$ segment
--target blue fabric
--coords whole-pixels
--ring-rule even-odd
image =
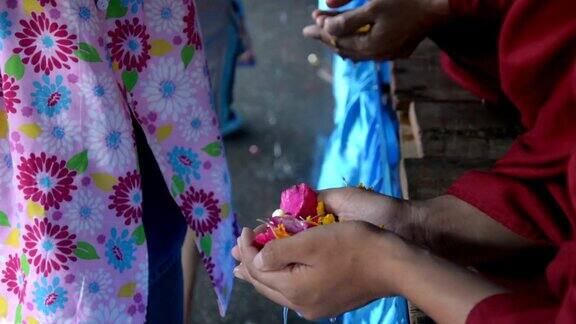
[[[146,317],[146,324],[176,323],[183,323],[183,313],[184,309],[183,294],[183,272],[180,253],[176,253],[167,263],[160,265],[156,265],[154,269],[150,267],[149,282],[149,292]]]
[[[364,62],[356,63],[334,56],[333,83],[336,106],[334,116],[335,128],[328,142],[317,187],[323,189],[344,186],[344,180],[352,187],[361,183],[381,193],[397,197],[401,196],[398,168],[400,157],[397,128],[397,122],[391,109],[383,103],[383,95],[380,89],[380,82],[389,69],[387,63]],[[405,299],[400,297],[392,297],[379,300],[359,309],[345,314],[340,318],[343,323],[387,324],[408,322],[407,304]]]
[[[241,22],[244,16],[244,10],[240,0],[200,0],[196,2],[203,33],[204,42],[211,78],[213,98],[213,102],[217,112],[221,128],[221,132],[225,136],[239,129],[244,121],[232,110],[233,100],[233,92],[237,60],[239,56],[246,50],[241,35]]]
[[[322,164],[318,184],[318,188],[342,187],[345,179],[348,184],[355,185],[362,183],[381,193],[397,197],[401,195],[398,167],[400,156],[397,132],[397,123],[393,112],[389,107],[382,104],[383,95],[380,89],[380,81],[383,73],[388,70],[388,63],[377,63],[368,61],[355,64],[338,56],[334,56],[333,79],[334,94],[336,105],[334,115],[335,128],[327,144],[324,160]]]
[[[386,98],[381,89],[381,84],[388,84],[390,80],[389,64],[370,61],[355,63],[333,55],[333,88],[335,100],[334,122],[335,128],[328,141],[317,185],[318,189],[341,187],[346,183],[352,187],[361,183],[383,194],[400,198],[401,192],[398,167],[400,159],[397,121],[394,112],[384,103]],[[375,301],[361,308],[342,315],[338,321],[347,324],[392,324],[409,322],[407,302],[403,297],[391,297]],[[338,11],[349,10],[364,4],[367,0],[354,0],[345,7],[339,8]],[[324,0],[319,0],[321,9],[326,9]]]
[[[179,207],[174,200],[165,183],[162,175],[151,150],[148,145],[144,134],[140,127],[135,124],[135,135],[138,152],[139,166],[141,174],[143,199],[142,208],[142,220],[145,232],[148,251],[149,270],[151,274],[156,268],[170,260],[175,254],[180,255],[186,232],[188,227]]]
[[[181,212],[168,190],[158,166],[141,128],[134,123],[135,135],[141,174],[143,197],[143,210],[142,221],[144,225],[148,254],[149,271],[148,278],[149,287],[146,319],[146,323],[182,323],[183,317],[183,275],[181,261],[181,249],[186,235],[187,225]]]

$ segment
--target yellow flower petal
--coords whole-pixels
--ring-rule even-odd
[[[40,217],[40,218],[45,216],[45,211],[44,207],[37,203],[32,201],[29,201],[26,208],[27,214],[30,219],[32,219],[36,217]]]
[[[150,51],[151,55],[156,56],[163,56],[169,53],[173,50],[173,46],[167,41],[163,39],[156,39],[151,41],[151,49]]]
[[[20,126],[19,130],[30,138],[35,139],[41,135],[42,131],[42,130],[38,124],[33,123],[31,124],[24,124]]]
[[[117,184],[118,180],[113,176],[106,173],[92,173],[91,176],[96,186],[101,190],[105,192],[109,192],[113,191],[113,186]]]
[[[317,215],[323,216],[324,214],[325,216],[325,205],[323,201],[318,201],[317,208],[316,206]]]
[[[29,324],[39,324],[39,321],[35,318],[31,316],[27,316],[29,317],[26,317],[26,323]]]
[[[172,133],[173,128],[172,125],[169,124],[159,127],[157,130],[156,136],[159,142],[162,142],[170,137]]]
[[[0,318],[5,318],[7,317],[8,309],[8,303],[6,299],[2,297],[0,297]]]
[[[336,222],[335,216],[332,214],[327,214],[326,216],[322,217],[321,222],[322,225],[326,225],[331,224]]]
[[[42,6],[41,6],[37,0],[24,0],[23,4],[23,8],[26,14],[30,16],[32,12],[41,13],[43,10]]]
[[[16,228],[9,233],[5,241],[4,240],[4,244],[15,248],[19,248],[20,246],[20,234],[18,229]]]
[[[286,230],[284,224],[280,224],[279,226],[273,229],[273,232],[276,238],[276,239],[280,239],[290,237],[290,235]]]
[[[131,282],[122,286],[119,290],[117,295],[120,297],[128,298],[133,296],[135,292],[136,287],[136,283],[135,282]]]
[[[112,69],[114,72],[118,72],[120,70],[119,65],[120,64],[116,61],[113,61],[112,64]]]
[[[6,139],[8,135],[8,129],[9,131],[8,124],[7,115],[4,111],[3,112],[4,108],[0,107],[0,139]]]
[[[223,204],[220,207],[221,212],[220,215],[222,219],[226,219],[229,215],[230,211],[230,205],[227,203]]]

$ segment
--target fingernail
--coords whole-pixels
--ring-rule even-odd
[[[238,266],[234,268],[233,271],[234,276],[237,278],[244,280],[244,277],[242,276]]]
[[[258,253],[254,258],[253,260],[254,266],[258,269],[262,270],[264,267],[264,263],[262,258],[262,254],[260,253]]]

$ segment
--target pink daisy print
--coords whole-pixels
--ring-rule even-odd
[[[78,188],[74,183],[74,178],[76,175],[76,171],[70,171],[66,166],[66,161],[62,160],[60,162],[56,156],[47,157],[46,153],[43,152],[38,156],[32,153],[29,158],[21,157],[21,162],[18,168],[19,172],[16,179],[19,181],[18,189],[22,191],[25,199],[29,199],[35,202],[38,202],[47,210],[53,207],[59,209],[62,202],[72,200],[71,192]]]
[[[123,23],[118,20],[115,21],[116,28],[108,32],[111,42],[107,45],[111,52],[112,59],[117,62],[120,68],[125,68],[128,70],[136,69],[139,73],[147,66],[147,62],[150,58],[149,52],[151,48],[149,41],[150,36],[146,31],[146,26],[140,23],[139,18],[134,18],[131,22],[126,19]]]
[[[190,187],[187,191],[180,196],[182,203],[182,209],[187,222],[196,233],[198,236],[202,236],[216,229],[220,220],[220,216],[219,215],[221,211],[218,205],[218,200],[214,198],[214,193],[212,192],[206,193],[203,189],[197,190],[193,187]]]
[[[72,254],[76,247],[75,240],[77,235],[69,233],[68,226],[62,226],[50,223],[47,218],[40,219],[35,217],[34,224],[25,226],[25,234],[23,235],[24,245],[23,251],[26,255],[30,264],[35,267],[36,273],[48,276],[53,270],[57,271],[61,269],[68,270],[69,268],[67,264],[70,261],[77,262],[77,258]]]
[[[16,79],[5,74],[2,75],[0,92],[0,96],[3,100],[5,104],[5,108],[7,113],[16,113],[17,111],[14,105],[22,103],[18,97],[17,98],[17,93],[20,88],[20,86],[16,84]]]
[[[7,290],[13,293],[17,296],[20,303],[23,301],[26,294],[27,280],[22,268],[21,261],[17,254],[12,255],[8,255],[8,260],[5,265],[5,269],[2,272],[2,278],[0,281],[7,286]]]
[[[26,64],[32,64],[36,73],[42,71],[47,75],[56,69],[70,69],[69,62],[78,62],[78,59],[73,55],[74,51],[78,49],[76,42],[77,36],[69,34],[66,25],[59,25],[55,22],[51,21],[44,13],[39,14],[32,12],[32,19],[19,21],[23,29],[19,32],[15,32],[15,36],[19,39],[18,44],[20,46],[14,49],[14,53],[24,55],[22,62]]]
[[[138,223],[142,216],[142,200],[141,179],[138,171],[128,172],[125,177],[119,177],[119,183],[113,187],[115,193],[108,198],[113,202],[109,205],[109,209],[116,209],[116,216],[125,218],[125,224],[130,225],[134,220],[134,223]]]

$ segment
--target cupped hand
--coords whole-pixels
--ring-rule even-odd
[[[295,310],[308,319],[316,319],[338,315],[344,312],[361,306],[379,297],[396,294],[395,280],[383,274],[391,273],[396,262],[394,250],[388,247],[401,240],[394,235],[364,222],[351,221],[329,225],[319,226],[305,231],[291,237],[270,242],[260,251],[252,245],[254,234],[252,230],[244,229],[233,254],[241,263],[235,270],[235,276],[251,283],[261,294],[277,303]]]
[[[327,211],[338,216],[341,221],[355,220],[367,222],[377,226],[404,236],[403,232],[414,216],[418,212],[416,207],[410,201],[402,200],[377,193],[358,188],[347,187],[347,188],[330,189],[319,192],[319,199],[325,203]]]
[[[316,11],[312,14],[316,24],[304,28],[303,32],[305,36],[320,40],[341,56],[355,60],[380,60],[400,58],[409,56],[430,31],[445,20],[449,12],[449,5],[448,0],[373,0],[356,9],[341,13]],[[347,1],[332,0],[327,2],[331,6],[341,5]],[[358,31],[367,26],[370,26],[368,31]]]

